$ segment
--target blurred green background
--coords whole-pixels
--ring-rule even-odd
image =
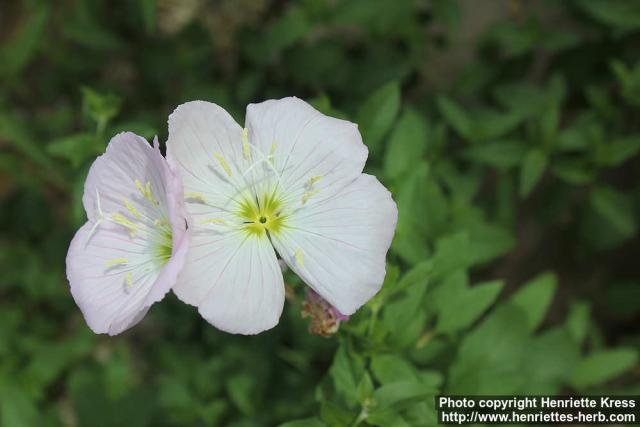
[[[630,0],[514,1],[477,0],[144,0],[120,2],[89,0],[3,0],[0,4],[0,419],[1,426],[275,426],[426,426],[435,424],[433,394],[640,393],[640,241],[638,237],[640,202],[640,1]],[[254,338],[220,333],[172,295],[154,307],[140,325],[118,337],[95,336],[88,330],[68,290],[63,264],[70,239],[85,219],[80,200],[88,167],[115,133],[125,129],[166,141],[168,113],[185,100],[204,99],[225,107],[242,124],[246,103],[293,95],[306,99],[323,112],[357,122],[371,153],[367,168],[391,189],[401,212],[382,292],[329,339],[308,333],[309,321],[300,316],[305,286],[289,274],[289,299],[279,326]]]

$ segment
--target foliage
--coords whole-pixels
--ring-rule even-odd
[[[300,0],[224,0],[216,2],[155,0],[125,2],[20,0],[1,5],[0,23],[0,351],[1,426],[257,426],[432,425],[435,421],[434,394],[640,393],[638,366],[640,303],[638,222],[640,209],[640,131],[638,120],[640,101],[640,9],[634,2],[605,0],[481,2],[462,0]],[[81,204],[82,185],[89,166],[113,134],[125,129],[166,140],[166,117],[175,106],[189,99],[206,99],[224,106],[241,121],[246,103],[290,95],[303,97],[328,114],[357,121],[370,151],[368,169],[391,188],[400,211],[383,290],[330,339],[310,335],[299,311],[305,288],[292,274],[286,279],[292,293],[278,327],[256,337],[231,336],[212,329],[194,310],[169,296],[134,329],[116,338],[91,335],[69,294],[64,273],[64,256],[75,229],[85,220]]]

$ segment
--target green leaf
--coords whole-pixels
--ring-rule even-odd
[[[423,384],[415,381],[397,381],[383,385],[374,392],[373,397],[374,403],[376,408],[389,408],[400,403],[404,403],[410,400],[420,399],[421,400],[433,395],[438,391],[434,389],[430,389]]]
[[[423,299],[430,282],[430,268],[425,265],[424,274],[420,265],[411,271],[415,273],[415,278],[407,279],[408,274],[402,279],[397,287],[404,288],[404,292],[389,301],[384,307],[382,314],[382,320],[384,328],[389,335],[389,339],[391,343],[399,348],[411,346],[415,343],[421,332],[426,316],[424,309]]]
[[[465,271],[460,271],[453,274],[440,285],[432,295],[438,312],[438,321],[436,328],[439,333],[452,334],[468,327],[482,315],[495,301],[503,286],[502,281],[495,281],[468,287]]]
[[[604,219],[621,235],[625,237],[632,237],[636,232],[637,228],[636,215],[634,211],[632,203],[627,196],[609,187],[598,187],[592,191],[590,201],[594,210]]]
[[[325,401],[321,403],[320,410],[320,416],[321,420],[331,427],[339,427],[348,426],[352,424],[358,415],[330,401]]]
[[[428,258],[429,252],[424,236],[430,231],[431,226],[443,220],[446,214],[446,203],[439,187],[428,178],[428,165],[422,161],[409,175],[399,189],[396,199],[398,206],[398,220],[395,237],[393,243],[393,250],[399,254],[402,258],[411,264],[416,264]]]
[[[19,29],[4,45],[0,46],[0,76],[10,76],[15,75],[28,65],[34,56],[45,34],[45,28],[49,14],[49,4],[46,2],[30,2],[31,7],[28,8],[27,19],[19,25]]]
[[[454,234],[448,235],[441,238],[436,242],[436,251],[433,260],[433,272],[434,276],[442,277],[453,271],[470,266],[473,260],[473,255],[470,250],[469,234],[465,231],[461,231]]]
[[[23,390],[13,386],[2,387],[2,394],[3,398],[0,402],[0,424],[4,427],[12,427],[35,426],[40,424],[38,420],[38,410],[35,403],[27,393]]]
[[[375,153],[379,149],[383,139],[390,129],[394,122],[400,107],[401,97],[399,84],[396,80],[386,84],[378,89],[370,95],[361,107],[357,115],[357,119],[364,143]]]
[[[467,113],[457,104],[452,100],[444,96],[442,96],[437,98],[437,105],[441,114],[450,126],[463,138],[467,140],[473,139],[472,133],[473,127],[473,122]]]
[[[624,30],[631,30],[640,28],[640,6],[637,2],[625,0],[577,0],[576,4],[582,9],[594,18],[605,24]]]
[[[388,143],[384,164],[384,173],[390,178],[395,179],[412,170],[419,164],[424,152],[427,138],[427,126],[426,122],[422,116],[414,110],[408,109],[399,119],[392,133]]]
[[[385,384],[397,381],[407,381],[414,380],[417,375],[415,368],[406,360],[396,355],[388,354],[376,354],[372,357],[371,364],[371,369],[377,381],[383,384]]]
[[[532,149],[525,155],[520,172],[520,197],[527,197],[531,191],[535,186],[542,176],[547,166],[547,157],[545,153],[538,149]]]
[[[237,408],[244,414],[253,414],[255,410],[255,400],[253,397],[252,390],[255,389],[255,380],[250,374],[245,373],[243,374],[237,374],[233,376],[227,381],[226,386],[227,392],[230,399]]]
[[[602,350],[591,354],[578,363],[573,374],[571,383],[577,390],[582,390],[599,385],[622,374],[635,366],[638,360],[638,355],[636,350],[629,348],[618,348],[610,350]]]
[[[55,139],[47,147],[47,152],[52,155],[69,160],[73,168],[77,168],[86,160],[94,157],[104,151],[104,143],[100,142],[95,135],[87,133],[81,133]]]
[[[557,327],[546,331],[533,339],[525,356],[526,375],[529,379],[526,389],[528,393],[555,395],[559,393],[563,385],[567,383],[575,366],[578,362],[580,357],[580,349],[578,343],[572,339],[565,327]]]
[[[157,9],[157,0],[138,0],[139,5],[145,29],[147,33],[152,33],[155,29],[156,25]]]
[[[371,411],[368,415],[366,419],[367,423],[371,424],[375,426],[384,427],[410,427],[410,425],[397,412],[387,408],[385,409],[380,409]]]
[[[514,167],[520,164],[525,154],[526,149],[523,142],[518,140],[498,140],[500,141],[484,142],[475,144],[467,148],[463,151],[465,158],[476,162],[499,168],[507,168]]]
[[[119,113],[121,106],[121,100],[118,96],[111,94],[104,94],[87,87],[82,87],[83,103],[83,108],[86,113],[90,117],[97,123],[97,134],[102,135],[109,121]]]
[[[303,419],[298,420],[290,421],[279,425],[278,427],[327,427],[319,418],[315,417]]]
[[[525,313],[527,321],[528,329],[531,331],[535,330],[543,320],[554,295],[557,281],[556,276],[551,273],[543,273],[530,280],[520,287],[516,293],[509,300],[510,304],[518,307]]]
[[[500,307],[486,318],[483,322],[466,335],[458,350],[456,359],[450,367],[446,394],[516,394],[525,383],[526,379],[522,373],[525,368],[523,359],[529,337],[528,333],[527,318],[520,308],[512,305],[508,305]]]
[[[640,150],[640,135],[630,135],[624,137],[612,140],[606,144],[601,152],[601,156],[598,160],[604,165],[612,167],[620,165],[635,156]]]
[[[352,404],[358,402],[358,385],[364,373],[364,365],[359,356],[351,352],[346,344],[342,344],[338,349],[334,357],[333,363],[329,369],[329,374],[333,381],[334,388],[337,392],[347,403]]]
[[[582,185],[591,182],[594,178],[595,174],[591,167],[585,162],[581,160],[570,161],[559,162],[554,165],[552,169],[554,174],[563,181],[573,185]]]
[[[588,333],[590,325],[590,307],[588,303],[584,302],[576,302],[571,305],[569,313],[567,317],[565,326],[573,340],[578,343],[582,343],[586,337]]]
[[[472,265],[485,263],[493,260],[509,252],[515,245],[515,239],[511,230],[505,227],[495,224],[483,222],[470,225],[466,228],[470,238],[470,253],[472,257]]]
[[[368,372],[365,371],[357,387],[357,396],[358,402],[363,406],[371,396],[374,390],[374,386],[371,378]]]

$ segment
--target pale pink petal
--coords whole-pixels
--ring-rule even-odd
[[[154,149],[142,138],[130,132],[116,135],[110,142],[105,154],[99,157],[92,166],[86,181],[83,201],[89,220],[75,235],[67,255],[67,275],[73,297],[82,311],[89,326],[97,333],[117,334],[137,323],[153,303],[162,299],[175,282],[184,262],[188,241],[182,195],[182,186],[178,176],[168,165],[160,153],[157,142]],[[160,257],[158,249],[161,240],[170,251]]]
[[[249,167],[242,153],[242,129],[225,110],[215,104],[202,101],[194,101],[179,105],[169,117],[169,136],[167,144],[167,157],[176,167],[180,174],[184,185],[187,211],[193,215],[192,208],[197,209],[200,204],[208,204],[207,212],[227,212],[236,208],[236,201],[239,195],[251,193],[252,187],[243,173]]]
[[[246,234],[241,231],[228,231],[208,232],[202,229],[195,231],[190,228],[191,242],[185,267],[176,285],[173,290],[182,301],[198,307],[200,314],[214,326],[226,332],[244,334],[255,334],[271,328],[277,324],[283,308],[284,300],[284,287],[282,275],[274,250],[268,239]]]
[[[264,176],[270,178],[264,187],[277,188],[284,203],[292,207],[314,203],[334,194],[358,177],[362,172],[368,153],[356,124],[324,115],[303,100],[293,97],[276,100],[271,100],[256,104],[251,104],[247,107],[246,120],[249,142],[261,155],[269,157],[269,162],[261,165]]]
[[[286,227],[271,236],[275,248],[292,270],[343,315],[350,315],[377,293],[385,277],[385,258],[393,236],[397,220],[397,208],[388,191],[372,176],[363,174],[352,183],[341,190],[332,197],[308,206],[298,211],[287,220]]]

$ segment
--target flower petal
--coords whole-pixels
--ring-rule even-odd
[[[235,207],[233,201],[240,195],[251,191],[251,187],[243,173],[248,167],[242,153],[242,129],[224,109],[212,103],[201,101],[192,101],[179,106],[169,117],[169,138],[167,144],[167,157],[170,162],[175,164],[181,175],[184,186],[188,213],[192,213],[191,206],[201,203],[214,208],[207,211],[226,212]]]
[[[117,334],[136,324],[144,315],[152,303],[145,301],[155,281],[155,276],[146,274],[141,269],[134,269],[126,265],[111,265],[112,260],[127,260],[132,263],[145,255],[145,247],[141,245],[132,245],[118,229],[103,228],[92,234],[92,224],[88,222],[78,230],[71,243],[67,257],[67,277],[70,283],[70,289],[76,303],[80,308],[89,327],[96,333]]]
[[[271,328],[277,324],[283,308],[284,300],[284,287],[282,274],[273,248],[268,239],[250,235],[239,231],[229,231],[217,233],[206,230],[195,231],[190,229],[191,246],[188,253],[186,265],[173,292],[183,301],[198,307],[200,314],[214,326],[226,332],[244,334],[255,334]]]
[[[173,285],[185,259],[188,240],[182,196],[182,186],[178,177],[169,167],[160,153],[157,142],[153,149],[144,138],[131,133],[123,133],[112,138],[105,153],[94,162],[86,180],[83,201],[89,220],[74,236],[67,255],[67,274],[72,294],[92,330],[97,333],[117,334],[137,323],[153,303],[162,299]],[[171,252],[163,255],[169,259],[160,258],[154,251],[160,248],[158,239],[170,234],[171,242],[162,240],[163,248],[171,245]]]
[[[350,315],[373,296],[381,287],[385,274],[385,258],[393,236],[397,220],[397,208],[388,191],[374,176],[364,174],[330,198],[305,207],[288,218],[286,227],[272,235],[273,245],[292,270],[342,314]]]
[[[271,175],[270,187],[277,181],[282,190],[285,204],[303,205],[321,200],[334,194],[359,176],[363,169],[368,153],[356,124],[324,115],[305,102],[294,97],[277,100],[271,100],[256,104],[251,104],[247,107],[246,122],[250,144],[260,151],[262,156],[267,156],[280,177]],[[271,165],[263,166],[265,176],[269,176],[266,167]]]

